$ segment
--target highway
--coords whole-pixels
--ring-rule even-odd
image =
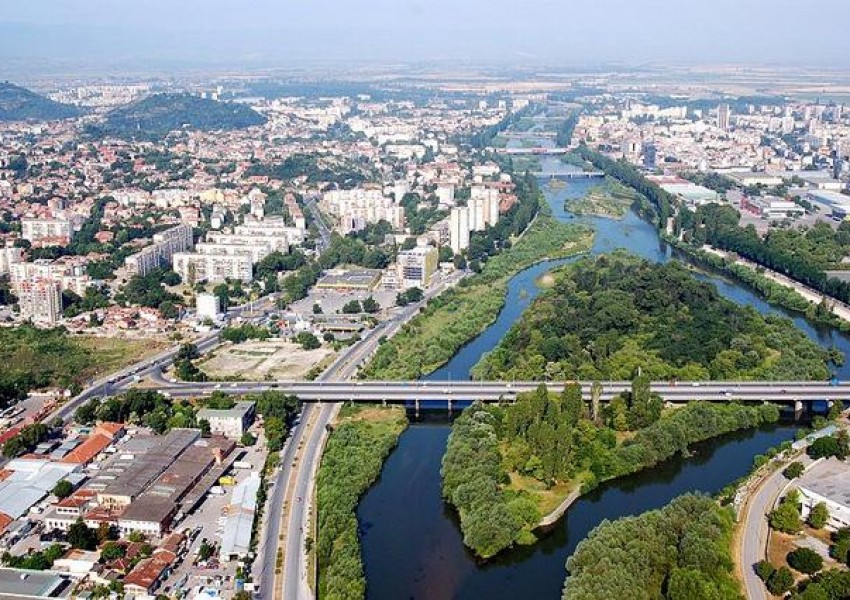
[[[262,597],[281,597],[287,600],[299,600],[313,597],[310,587],[313,577],[308,566],[306,539],[311,530],[310,522],[315,479],[327,434],[327,427],[336,417],[340,404],[331,401],[318,406],[307,402],[304,407],[299,424],[292,432],[285,446],[280,468],[274,479],[274,491],[267,507],[268,513],[264,520],[266,533],[260,554],[255,562],[255,578],[259,583]],[[377,349],[383,336],[392,337],[402,325],[412,318],[428,300],[454,285],[463,277],[464,273],[457,273],[426,292],[422,300],[397,311],[365,334],[359,342],[345,350],[312,385],[321,388],[326,385],[346,385],[345,381],[353,377],[359,368]],[[230,393],[244,393],[270,389],[292,394],[296,392],[272,382],[264,384],[232,384],[204,386],[202,393],[217,389]],[[282,581],[276,582],[275,567],[279,538],[283,536],[283,550]],[[163,390],[175,396],[190,395],[186,390],[194,387],[174,384]],[[295,461],[298,447],[303,448],[303,455]],[[289,510],[284,511],[285,498],[290,498]],[[284,527],[280,528],[281,520],[285,520]]]
[[[497,401],[514,399],[517,394],[534,390],[542,383],[554,390],[561,390],[563,381],[523,381],[511,382],[489,381],[347,381],[335,371],[329,370],[329,377],[314,381],[275,381],[219,383],[169,383],[160,390],[176,397],[188,397],[211,393],[216,390],[236,394],[248,393],[272,389],[295,395],[305,402],[369,402],[382,401],[397,403],[412,401],[467,400]],[[804,402],[850,399],[850,382],[790,382],[753,381],[749,382],[702,381],[698,382],[653,382],[650,388],[665,400],[673,403],[699,400],[715,402],[741,401],[746,402],[778,401],[787,402]],[[603,390],[600,398],[603,402],[631,389],[631,382],[624,381],[601,382]],[[364,340],[355,352],[336,365],[340,368],[349,362],[359,362],[372,351],[373,345]],[[590,400],[591,382],[580,382],[585,400]],[[384,328],[379,327],[370,332],[373,339],[389,328],[388,322]]]

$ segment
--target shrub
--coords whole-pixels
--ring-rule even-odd
[[[797,461],[795,461],[788,465],[783,472],[783,473],[787,479],[792,480],[802,475],[805,470],[805,468],[803,464]]]
[[[811,575],[822,569],[823,565],[823,560],[821,556],[813,550],[803,547],[788,553],[786,559],[789,565],[796,570],[802,573]]]
[[[827,506],[823,503],[819,503],[814,506],[810,513],[808,521],[811,526],[816,529],[820,529],[824,527],[829,519],[830,515]]]
[[[792,573],[787,567],[783,566],[776,570],[767,582],[767,587],[770,592],[775,595],[782,595],[789,591],[794,586],[794,578]]]
[[[767,560],[762,560],[757,563],[754,568],[756,573],[762,581],[767,582],[776,571],[775,567]]]

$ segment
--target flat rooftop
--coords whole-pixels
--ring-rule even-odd
[[[369,289],[375,286],[380,278],[381,271],[372,269],[361,269],[359,270],[354,270],[330,272],[321,278],[317,283],[317,287],[330,288],[338,288]]]
[[[69,579],[54,573],[18,569],[0,568],[0,600],[8,598],[57,598],[66,597],[70,591]]]
[[[798,480],[798,486],[844,506],[850,508],[850,465],[835,458],[828,458],[809,468]]]

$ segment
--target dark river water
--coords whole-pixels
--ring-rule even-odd
[[[796,428],[787,424],[731,434],[699,445],[691,458],[676,458],[656,468],[605,484],[575,503],[553,530],[534,546],[510,550],[485,563],[478,562],[463,545],[455,514],[440,498],[440,464],[451,428],[445,409],[412,423],[387,461],[380,478],[361,501],[358,511],[369,598],[385,600],[414,599],[559,599],[566,574],[565,562],[576,546],[599,522],[660,507],[685,491],[713,493],[747,473],[756,454],[793,437]],[[648,260],[661,263],[679,257],[659,237],[654,227],[632,213],[622,220],[590,217],[574,218],[564,210],[564,199],[582,196],[595,182],[573,179],[562,189],[554,190],[542,182],[547,199],[557,218],[590,224],[596,232],[592,253],[606,253],[622,247]],[[428,379],[468,379],[470,368],[495,346],[540,291],[534,283],[544,273],[567,261],[548,261],[525,270],[511,279],[505,307],[491,326],[461,350],[447,365],[430,375]],[[812,339],[826,348],[836,346],[850,358],[850,339],[841,333],[813,326],[802,318],[774,308],[746,288],[716,275],[699,275],[714,284],[724,296],[739,304],[750,305],[761,312],[787,315]],[[568,169],[555,158],[543,160],[544,170]],[[850,365],[835,370],[841,379],[850,378]]]

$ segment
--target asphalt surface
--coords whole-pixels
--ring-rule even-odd
[[[276,488],[291,487],[290,493],[281,492],[280,502],[269,505],[268,527],[274,520],[276,528],[281,521],[282,499],[288,495],[295,499],[287,513],[284,531],[284,560],[282,568],[281,595],[285,600],[300,600],[313,597],[310,587],[314,575],[309,569],[306,548],[315,478],[319,465],[328,425],[332,422],[341,404],[334,402],[327,402],[311,409],[319,411],[314,424],[308,428],[309,414],[302,415],[301,424],[305,427],[295,430],[286,445],[294,449],[303,444],[304,454],[293,466],[292,461],[282,461],[282,467],[276,479]],[[392,337],[404,323],[411,319],[427,301],[458,281],[463,275],[459,273],[426,292],[421,302],[407,306],[368,332],[361,341],[347,349],[313,384],[321,387],[350,379],[356,374],[358,369],[377,349],[383,336]],[[268,537],[258,564],[261,574],[262,597],[272,597],[267,588],[274,583],[274,562],[277,546],[276,535]],[[311,406],[306,403],[305,412]],[[291,393],[284,388],[276,388]]]
[[[303,400],[329,402],[386,400],[388,402],[405,402],[413,400],[472,400],[495,401],[514,398],[517,394],[534,390],[542,383],[556,387],[564,384],[557,381],[526,381],[522,382],[476,381],[429,382],[425,381],[344,381],[344,377],[331,376],[327,380],[298,381],[211,383],[167,383],[162,389],[175,396],[194,396],[218,390],[238,394],[273,389],[296,395]],[[666,382],[651,383],[652,390],[666,400],[672,402],[706,401],[717,402],[745,401],[750,402],[775,401],[781,402],[835,400],[850,400],[850,382],[834,384],[827,382],[740,382],[702,381],[673,384]],[[631,383],[623,381],[601,382],[602,388],[601,401],[607,401],[631,388]],[[353,360],[368,356],[373,346],[364,340]],[[589,400],[591,382],[581,382],[584,398]],[[390,328],[390,324],[372,331],[373,337]]]
[[[737,560],[743,572],[746,596],[748,600],[768,600],[772,597],[759,577],[755,574],[754,565],[766,557],[769,532],[768,513],[772,511],[783,491],[793,483],[783,475],[782,468],[772,473],[763,481],[749,499],[742,516],[740,528],[741,543]],[[805,453],[794,459],[804,464],[808,468],[813,462]]]

